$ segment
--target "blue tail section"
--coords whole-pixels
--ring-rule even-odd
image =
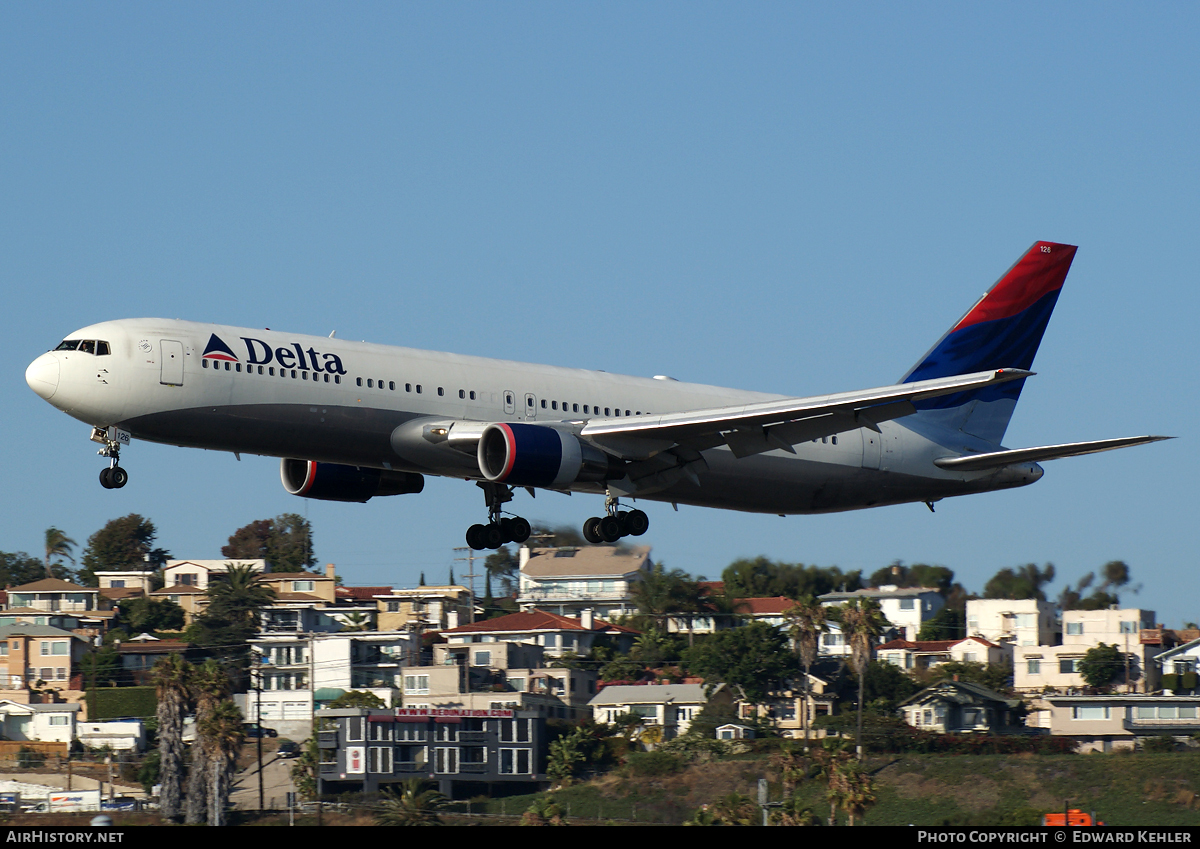
[[[1040,241],[1035,243],[902,379],[901,383],[1003,368],[1030,369],[1076,251],[1075,246]],[[1018,380],[987,388],[916,402],[918,412],[911,419],[971,434],[997,444],[1001,442],[1025,381]]]

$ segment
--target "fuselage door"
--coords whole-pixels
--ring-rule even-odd
[[[515,415],[515,394],[510,390],[503,390],[504,406],[504,411],[506,415]]]
[[[882,435],[868,428],[859,428],[863,443],[863,451],[862,468],[878,470],[880,466],[881,444]]]
[[[160,340],[161,371],[160,384],[182,386],[184,381],[184,350],[183,343],[175,340]]]
[[[536,419],[537,401],[534,394],[525,394],[525,408],[524,415],[526,419]]]

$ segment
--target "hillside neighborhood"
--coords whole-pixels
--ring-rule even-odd
[[[448,799],[547,789],[591,768],[586,735],[618,734],[627,751],[669,751],[675,741],[704,738],[739,745],[771,736],[819,746],[853,740],[861,758],[879,725],[948,738],[1003,739],[1077,752],[1192,746],[1200,733],[1200,629],[1164,627],[1153,611],[1120,605],[1118,591],[1130,581],[1126,564],[1112,563],[1053,601],[1044,596],[1053,567],[1002,570],[979,597],[964,591],[947,568],[892,564],[871,576],[753,559],[732,564],[716,582],[655,565],[649,547],[575,544],[546,533],[533,543],[489,555],[483,575],[412,587],[346,585],[334,564],[315,566],[306,522],[286,515],[236,532],[220,558],[173,559],[153,547],[153,526],[139,516],[116,520],[92,539],[81,569],[70,574],[63,565],[75,542],[50,529],[43,575],[0,593],[1,753],[30,752],[65,760],[71,752],[102,750],[155,759],[152,800],[181,818],[187,792],[203,797],[188,821],[220,822],[243,740],[275,736],[299,743],[299,788],[309,797],[386,791],[420,778]],[[225,785],[190,792],[182,785],[189,757],[225,758]],[[224,750],[212,728],[224,714]],[[142,704],[142,713],[105,706]],[[10,574],[20,557],[4,554]]]

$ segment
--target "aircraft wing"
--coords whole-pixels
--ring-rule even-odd
[[[915,401],[1030,377],[1034,372],[1020,369],[1000,369],[851,392],[803,398],[789,398],[756,403],[633,418],[592,420],[581,430],[580,437],[624,459],[644,459],[679,445],[699,451],[726,443],[739,458],[778,449],[794,452],[793,444],[862,427],[878,430],[877,423],[915,413]]]
[[[976,471],[997,468],[1017,463],[1034,462],[1094,453],[1169,439],[1174,437],[1150,435],[1054,445],[1020,449],[1009,449],[993,452],[956,457],[943,458],[934,460],[934,464],[940,468],[962,471]]]

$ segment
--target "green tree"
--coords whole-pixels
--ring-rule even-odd
[[[157,695],[157,711],[161,786],[160,805],[164,818],[175,819],[181,814],[183,762],[184,748],[182,738],[184,717],[190,707],[190,680],[192,667],[179,654],[171,654],[159,661],[153,669]]]
[[[861,763],[851,760],[845,760],[836,764],[829,778],[828,796],[834,808],[842,810],[848,817],[848,825],[854,826],[856,818],[862,817],[868,808],[875,803],[874,782]]]
[[[209,806],[208,825],[218,826],[225,825],[225,811],[228,806],[237,757],[240,753],[244,739],[242,714],[232,700],[225,700],[218,703],[204,721],[197,724],[197,730],[204,737],[210,749],[208,802]]]
[[[1109,561],[1100,571],[1101,582],[1085,597],[1084,592],[1096,582],[1096,573],[1090,572],[1082,578],[1074,588],[1069,585],[1061,592],[1058,600],[1059,610],[1102,610],[1121,603],[1117,592],[1130,582],[1130,569],[1124,561]]]
[[[65,558],[74,565],[75,561],[72,552],[76,544],[74,540],[68,537],[65,532],[55,527],[49,527],[45,533],[45,578],[64,578],[70,573],[61,564],[61,560]]]
[[[877,601],[869,598],[855,598],[842,605],[840,615],[841,630],[851,648],[851,665],[858,678],[858,692],[856,746],[859,760],[863,759],[865,753],[862,741],[862,727],[865,691],[865,675],[868,664],[872,658],[877,640],[886,630],[889,624],[883,615]]]
[[[290,776],[301,797],[306,800],[314,800],[317,796],[317,772],[320,760],[320,751],[316,735],[308,738],[301,746],[301,752],[290,767]]]
[[[915,680],[893,664],[874,660],[868,664],[864,680],[864,701],[876,713],[887,716],[892,715],[899,704],[917,692],[920,688]]]
[[[1055,569],[1053,564],[1048,564],[1042,569],[1031,563],[1021,567],[1002,569],[986,583],[983,596],[986,599],[1029,599],[1046,600],[1044,588],[1055,579]]]
[[[192,669],[189,682],[192,702],[195,707],[198,738],[191,748],[191,760],[186,791],[185,820],[188,824],[200,824],[211,818],[209,802],[214,765],[219,758],[216,739],[210,736],[218,732],[219,724],[211,721],[219,704],[227,698],[230,690],[230,682],[227,672],[215,661],[210,659],[199,667]]]
[[[274,593],[270,587],[258,582],[257,575],[249,565],[229,563],[224,574],[214,575],[206,591],[208,605],[184,635],[186,640],[218,655],[235,680],[235,689],[240,692],[245,690],[250,659],[248,641],[258,631],[261,611],[273,601]]]
[[[1077,668],[1086,685],[1098,689],[1106,688],[1123,674],[1126,662],[1124,655],[1117,646],[1102,643],[1089,649],[1080,660]]]
[[[794,646],[804,671],[802,691],[804,696],[804,704],[801,717],[804,745],[807,750],[808,744],[808,726],[810,687],[809,673],[817,658],[821,636],[828,631],[827,614],[826,608],[812,595],[804,595],[784,612],[786,631]]]
[[[567,734],[560,737],[549,744],[549,755],[547,763],[547,774],[561,788],[569,785],[579,764],[583,763],[586,758],[584,747],[587,742],[588,735],[583,729],[577,727]]]
[[[668,571],[659,563],[641,575],[641,579],[631,586],[631,595],[640,615],[652,620],[656,629],[665,633],[668,620],[673,618],[682,620],[688,624],[689,643],[694,643],[691,626],[695,618],[707,610],[706,591],[699,582],[693,580],[685,571],[678,569]]]
[[[949,661],[930,668],[921,679],[925,685],[956,678],[961,681],[980,685],[998,692],[1010,691],[1013,669],[1011,662],[992,664],[969,661]]]
[[[380,809],[376,817],[377,824],[387,826],[438,826],[443,824],[438,813],[446,808],[448,801],[444,795],[434,789],[426,789],[422,781],[416,778],[407,780],[400,785],[399,791],[389,790],[381,794]]]
[[[935,588],[945,596],[951,589],[954,584],[954,571],[946,567],[923,564],[904,565],[901,561],[896,561],[889,566],[879,569],[870,576],[868,584],[874,587],[893,585],[903,588],[921,587],[926,588]]]
[[[45,566],[42,560],[32,557],[24,552],[0,552],[0,585],[7,587],[19,586],[34,582],[45,576]],[[64,578],[70,576],[60,573],[57,577]]]
[[[272,519],[257,520],[237,530],[221,550],[223,557],[238,560],[264,559],[270,562],[273,572],[298,572],[312,569],[317,563],[313,550],[311,523],[300,515],[286,512]]]
[[[852,591],[861,588],[861,573],[857,571],[844,573],[837,567],[821,567],[775,562],[761,556],[752,560],[746,559],[737,560],[725,569],[722,574],[726,595],[732,598],[781,597],[798,598],[807,595],[816,597],[838,589]]]
[[[916,638],[921,641],[932,641],[961,639],[965,637],[965,616],[963,611],[946,605],[941,608],[933,617],[923,623]]]
[[[153,523],[137,514],[130,514],[124,517],[112,520],[90,537],[82,558],[78,579],[85,586],[98,586],[98,581],[94,573],[100,571],[122,571],[156,569],[162,567],[171,554],[164,549],[154,548],[156,530]]]
[[[370,692],[353,690],[344,693],[328,705],[329,709],[357,708],[378,709],[386,708],[387,706],[382,699]]]
[[[506,597],[515,595],[517,589],[519,570],[519,561],[517,557],[508,546],[503,546],[487,556],[484,562],[484,566],[486,578],[486,588],[485,595],[488,599],[492,599],[493,585],[498,586],[501,596]]]
[[[121,658],[116,648],[110,645],[106,645],[98,648],[93,648],[83,655],[80,661],[80,670],[84,676],[84,680],[90,687],[101,686],[120,686],[123,668]]]
[[[184,630],[186,621],[184,609],[169,599],[156,600],[148,597],[143,597],[122,601],[119,606],[121,626],[130,633],[135,635],[145,632],[172,632]]]
[[[745,700],[754,704],[761,704],[766,700],[768,693],[780,687],[782,682],[795,676],[798,666],[795,656],[789,649],[786,639],[779,630],[764,622],[756,621],[747,625],[718,632],[699,641],[684,653],[685,664],[691,672],[703,676],[709,684],[723,682],[740,693]]]
[[[552,826],[565,826],[569,824],[564,811],[551,794],[546,794],[535,798],[523,815],[520,822],[520,826],[537,826],[541,827]]]

